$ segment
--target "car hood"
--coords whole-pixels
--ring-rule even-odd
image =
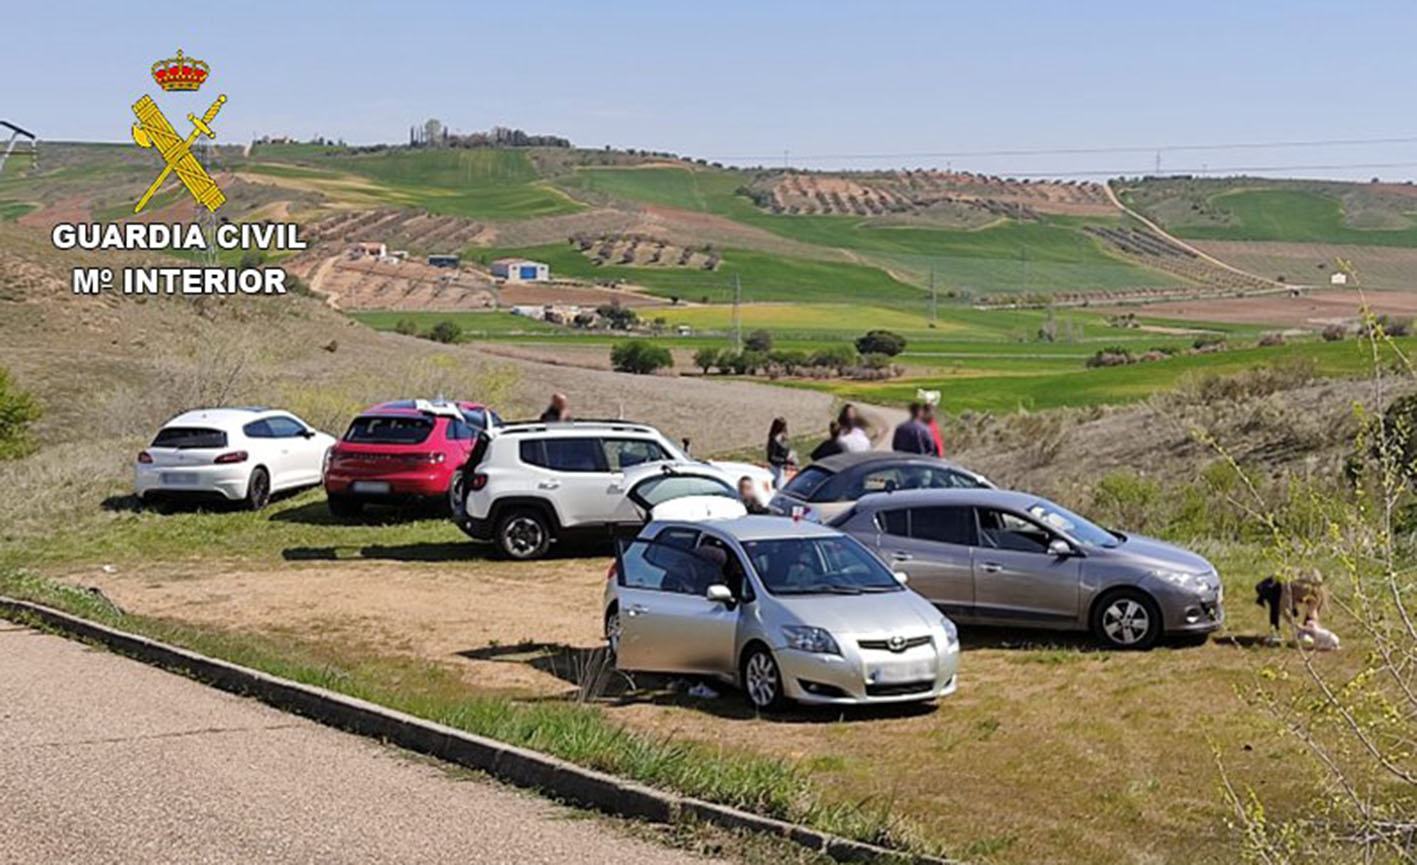
[[[668,520],[691,521],[714,519],[726,519],[747,516],[747,509],[740,501],[722,496],[706,495],[702,496],[684,496],[662,502],[651,509],[649,516],[651,520]]]
[[[1185,571],[1189,573],[1209,573],[1215,570],[1212,564],[1201,556],[1175,545],[1142,535],[1127,535],[1127,540],[1114,548],[1104,548],[1098,551],[1100,555],[1143,567]]]
[[[855,595],[773,595],[786,614],[780,624],[798,624],[823,628],[836,637],[888,637],[895,634],[914,635],[933,631],[942,614],[911,589],[896,592]]]

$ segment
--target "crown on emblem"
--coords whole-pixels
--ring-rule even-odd
[[[166,91],[197,91],[209,75],[209,67],[207,63],[184,56],[180,48],[175,57],[164,59],[152,64],[151,73],[156,83]]]

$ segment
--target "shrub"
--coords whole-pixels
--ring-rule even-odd
[[[1086,360],[1086,366],[1090,368],[1109,367],[1130,364],[1136,362],[1136,358],[1132,354],[1129,349],[1123,346],[1110,346],[1099,350]]]
[[[857,351],[863,354],[884,354],[888,356],[894,356],[902,352],[906,346],[906,339],[902,336],[891,331],[878,329],[870,331],[855,341]]]
[[[809,358],[805,352],[797,350],[772,352],[769,356],[770,362],[780,367],[787,375],[794,375],[803,367],[808,365]]]
[[[39,403],[33,395],[18,388],[13,382],[7,370],[0,366],[0,460],[14,459],[28,455],[36,449],[36,445],[28,429],[29,425],[40,417],[42,413]]]
[[[1225,345],[1225,336],[1208,335],[1197,337],[1193,342],[1193,348],[1198,351],[1215,350],[1222,350]]]
[[[673,358],[668,349],[643,340],[630,340],[613,345],[611,352],[611,361],[615,370],[635,374],[650,374],[660,369],[673,366]]]
[[[1257,345],[1260,347],[1268,347],[1284,345],[1285,341],[1283,335],[1278,333],[1268,333],[1263,335],[1258,341]]]
[[[394,328],[394,332],[408,336],[414,336],[418,335],[418,328],[416,322],[411,319],[404,318],[397,321]]]
[[[1329,342],[1336,342],[1344,340],[1347,335],[1347,328],[1343,325],[1334,323],[1327,326],[1322,330],[1321,334],[1324,341]]]
[[[719,365],[721,361],[723,353],[720,349],[709,347],[705,347],[696,351],[693,358],[695,365],[702,369],[705,375],[709,374],[712,368]]]
[[[442,343],[454,343],[459,341],[462,335],[462,330],[460,326],[451,320],[443,320],[434,325],[427,334],[427,338]]]
[[[597,307],[596,311],[611,329],[628,330],[638,322],[638,316],[634,310],[622,307],[618,304],[604,304]]]
[[[839,372],[857,364],[857,352],[851,345],[839,344],[821,349],[813,353],[808,363],[813,366],[833,369]]]
[[[754,331],[748,335],[744,342],[744,346],[746,350],[765,353],[771,351],[773,343],[773,339],[770,332],[763,329],[759,329]]]

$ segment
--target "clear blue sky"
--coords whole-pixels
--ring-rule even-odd
[[[609,2],[199,3],[39,2],[13,3],[4,13],[5,72],[0,81],[0,114],[50,139],[127,140],[130,104],[144,93],[160,94],[147,73],[151,62],[181,49],[212,64],[213,77],[199,95],[159,99],[169,114],[203,110],[219,91],[230,95],[215,128],[226,142],[259,134],[320,135],[361,143],[404,140],[409,125],[433,116],[460,132],[502,125],[567,136],[578,145],[646,148],[714,158],[746,156],[824,167],[942,166],[996,172],[1150,171],[1155,153],[917,158],[900,154],[1417,136],[1410,93],[1417,74],[1417,4],[1397,2],[973,2]],[[1163,153],[1163,169],[1413,162],[1407,167],[1289,171],[1298,175],[1417,178],[1417,143]],[[822,154],[892,154],[879,159],[806,159]]]

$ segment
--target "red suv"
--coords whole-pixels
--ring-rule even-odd
[[[356,416],[341,440],[333,447],[324,482],[330,512],[337,516],[357,516],[367,503],[391,503],[398,500],[441,498],[450,502],[462,499],[461,470],[483,429],[501,424],[500,416],[481,404],[465,402],[408,400],[380,403]]]

